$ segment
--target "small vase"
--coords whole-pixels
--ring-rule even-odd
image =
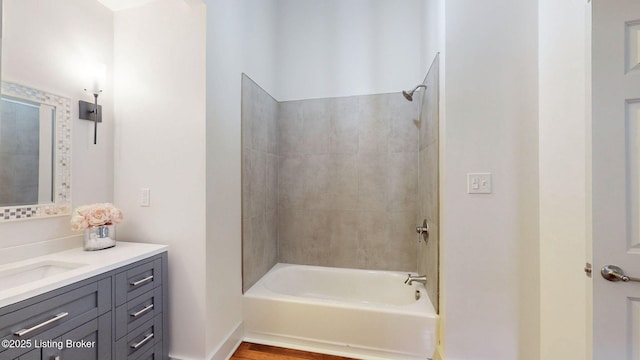
[[[105,225],[89,228],[84,231],[84,235],[83,246],[85,251],[92,251],[105,249],[113,247],[116,245],[115,236],[114,225]],[[110,237],[113,236],[114,238]]]

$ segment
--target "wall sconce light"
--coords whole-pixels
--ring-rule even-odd
[[[85,120],[94,121],[94,144],[97,144],[97,126],[98,122],[102,122],[102,106],[98,105],[98,97],[102,91],[102,85],[105,79],[105,66],[101,64],[96,66],[91,70],[92,83],[92,87],[83,89],[86,91],[91,91],[94,97],[94,102],[92,103],[81,100],[79,102],[79,118]]]

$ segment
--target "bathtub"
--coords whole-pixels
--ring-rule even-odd
[[[262,278],[246,292],[243,299],[245,335],[245,341],[362,359],[383,360],[424,360],[432,357],[436,348],[437,315],[422,284],[404,285],[408,273],[360,270],[285,264],[276,265]]]

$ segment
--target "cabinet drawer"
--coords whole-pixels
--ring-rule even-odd
[[[161,342],[158,342],[153,349],[151,349],[146,352],[140,356],[138,360],[165,360],[165,359],[162,354],[162,347],[163,347]]]
[[[154,318],[157,314],[162,312],[162,287],[157,287],[151,291],[144,294],[139,297],[129,301],[129,302],[116,308],[115,321],[115,326],[116,340],[120,338],[147,321]]]
[[[138,359],[152,349],[155,349],[157,344],[162,342],[163,332],[163,323],[162,314],[160,314],[148,321],[128,334],[124,337],[116,342],[115,353],[115,358],[119,360],[133,360]]]
[[[116,275],[115,280],[115,305],[119,306],[134,298],[138,297],[162,284],[162,259],[157,259],[132,268],[131,268]]]
[[[24,341],[24,344],[33,344],[38,340],[44,341],[53,339],[111,310],[111,279],[107,278],[66,292],[53,292],[49,295],[44,295],[39,298],[40,301],[11,312],[0,314],[0,340]],[[32,347],[0,347],[0,359],[12,359],[33,349]]]

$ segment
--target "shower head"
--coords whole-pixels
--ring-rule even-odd
[[[407,90],[402,91],[403,96],[409,101],[413,101],[413,95],[415,91],[422,87],[426,89],[426,85],[422,84],[421,84],[417,86],[412,90],[408,91],[405,91]]]

